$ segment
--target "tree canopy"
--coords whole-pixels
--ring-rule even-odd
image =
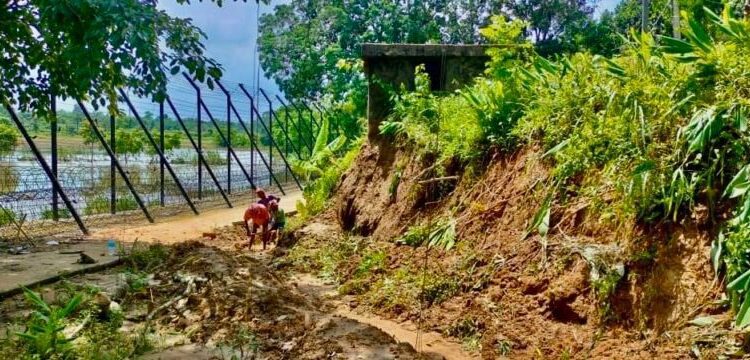
[[[102,1],[92,0],[60,1],[56,0],[5,0],[5,6],[0,7],[0,100],[14,104],[24,111],[32,111],[39,115],[49,114],[50,93],[63,98],[89,99],[96,107],[116,103],[116,89],[126,87],[138,96],[159,100],[165,98],[167,75],[186,71],[200,81],[212,86],[212,79],[222,76],[222,68],[218,62],[206,56],[202,41],[207,37],[191,20],[174,17],[156,8],[151,1],[135,0]],[[223,0],[211,0],[219,6]],[[176,0],[182,4],[191,0]],[[117,112],[113,105],[109,111]]]

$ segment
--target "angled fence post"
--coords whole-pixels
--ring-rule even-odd
[[[302,146],[307,147],[312,152],[312,145],[308,144],[307,140],[304,136],[304,132],[300,124],[299,116],[299,112],[297,112],[298,116],[298,120],[295,125],[296,130],[297,128],[298,138],[300,145],[299,150],[294,149],[297,153],[299,159],[302,159]],[[285,103],[277,94],[276,97],[280,102],[285,109],[285,116],[288,121],[291,117],[289,114],[290,110],[290,106]],[[287,134],[289,128],[287,125]],[[291,122],[294,122],[293,118]],[[289,138],[288,133],[287,136]]]
[[[92,130],[103,147],[110,157],[110,158],[114,163],[116,168],[126,184],[141,210],[150,223],[154,222],[153,218],[137,192],[129,178],[117,159],[116,158],[115,154],[109,146],[106,141],[95,122],[82,102],[76,99],[77,104],[83,113],[85,118],[87,119]]]
[[[215,127],[220,138],[226,144],[226,139],[222,133],[220,126],[218,124],[208,108],[201,99],[198,104],[206,113],[211,122]],[[239,166],[246,178],[253,188],[256,188],[255,184],[251,176],[247,172],[242,164],[240,159],[230,146],[228,148],[231,154]],[[195,83],[187,74],[183,73],[183,74],[188,81],[194,88],[198,89],[198,87]]]
[[[179,125],[180,125],[194,149],[197,152],[199,161],[203,163],[209,175],[215,184],[226,203],[229,208],[233,207],[225,192],[223,190],[221,186],[219,181],[215,175],[207,161],[201,152],[198,151],[198,147],[192,136],[183,121],[176,108],[169,97],[166,100],[174,115]]]
[[[51,135],[51,165],[53,174],[55,178],[59,178],[58,165],[58,146],[57,135],[58,129],[57,112],[55,92],[51,92],[50,96],[51,106],[51,121],[50,125]],[[58,192],[59,190],[53,182],[52,185],[52,213],[54,222],[59,220],[59,209]]]
[[[4,99],[0,99],[12,120],[21,133],[23,137],[43,169],[50,181],[57,190],[66,207],[76,222],[79,228],[84,235],[89,235],[89,231],[84,224],[78,213],[59,182],[58,178],[53,174],[52,170],[35,144],[15,112],[8,102]]]
[[[285,156],[281,152],[278,146],[272,136],[270,136],[270,145],[278,150],[281,155],[281,158],[285,165],[287,169],[291,169],[291,167]],[[252,100],[253,98],[245,88],[243,84],[239,84],[240,88],[247,97]],[[302,187],[297,177],[292,173],[292,177],[299,188],[302,189]],[[256,107],[253,105],[252,110],[256,116],[261,117]],[[263,126],[265,131],[270,134],[270,130],[264,126],[266,125],[261,122],[259,123]],[[263,157],[261,153],[259,153],[260,157],[268,169],[268,165]],[[235,115],[240,118],[238,113],[237,113],[235,108]],[[243,122],[239,119],[240,123],[244,128]],[[282,194],[284,191],[282,188]],[[253,103],[251,100],[251,104]]]
[[[199,213],[185,189],[182,185],[173,169],[151,134],[149,130],[144,123],[139,114],[128,97],[121,88],[119,91],[126,103],[133,113],[133,115],[145,134],[147,139],[157,153],[179,190],[181,194],[188,204],[194,214],[198,215]]]
[[[116,166],[112,157],[110,160],[110,213],[115,215],[116,211],[117,192],[116,187]],[[112,148],[112,152],[116,155],[117,154],[116,145],[116,126],[115,117],[112,115],[110,115],[110,147]]]

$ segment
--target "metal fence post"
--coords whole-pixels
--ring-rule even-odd
[[[202,153],[197,151],[198,147],[188,129],[171,100],[172,99],[167,98],[166,100],[174,115],[178,123],[181,127],[186,135],[193,148],[197,152],[199,161],[204,164],[209,175],[215,184],[220,193],[230,209],[233,207],[230,201],[221,187],[220,183]]]
[[[267,97],[269,109],[268,118],[268,125],[269,147],[268,151],[269,155],[269,177],[268,182],[270,187],[272,183],[272,175],[274,174],[273,161],[273,146],[271,145],[274,141],[273,136],[273,115],[272,117],[273,109],[272,104]]]
[[[255,143],[255,137],[254,139],[255,134],[254,129],[255,115],[253,111],[254,105],[254,99],[250,97],[250,131],[249,135],[251,143],[251,152],[250,173],[253,178],[255,174],[254,172],[255,160],[255,150],[253,146]]]
[[[51,161],[52,171],[55,178],[59,178],[58,167],[58,133],[57,110],[55,93],[51,92],[50,96],[51,124],[50,122],[51,136]],[[59,221],[59,215],[58,190],[53,181],[52,186],[52,213],[54,221]]]
[[[227,98],[226,109],[227,133],[227,193],[231,194],[231,155],[230,149],[231,147],[231,140],[232,136],[231,131],[231,98],[229,94],[225,93]]]
[[[160,150],[165,153],[165,124],[164,101],[159,101],[159,140]],[[162,207],[165,206],[165,163],[164,159],[160,157],[160,204]]]
[[[115,154],[109,146],[106,141],[95,122],[84,105],[80,100],[76,100],[77,103],[85,117],[88,121],[92,131],[93,131],[99,141],[114,163],[119,173],[122,177],[138,205],[148,220],[152,223],[154,222],[153,218],[135,189],[125,171],[117,160]]]
[[[15,112],[8,102],[4,99],[0,99],[10,116],[12,120],[21,133],[24,139],[29,146],[31,150],[42,167],[47,176],[52,183],[54,188],[58,189],[58,192],[66,207],[84,235],[89,235],[89,232],[64,190],[61,186],[57,178],[52,172],[52,170],[38,149]]]
[[[284,155],[288,157],[289,155],[290,141],[288,136],[286,136],[284,140],[285,140],[285,144]],[[288,130],[288,117],[285,116],[283,129],[286,133]],[[285,172],[285,182],[288,182],[289,178],[289,170],[288,168]]]
[[[180,181],[170,164],[168,163],[164,154],[161,150],[143,121],[130,100],[122,89],[119,90],[120,94],[133,113],[133,115],[143,131],[148,141],[156,151],[161,160],[164,164],[167,171],[168,171],[179,190],[193,212],[198,216],[199,213]]]
[[[202,141],[201,106],[202,101],[200,88],[193,85],[196,91],[196,100],[197,122],[197,138],[198,152],[202,154]],[[198,196],[199,200],[202,199],[202,164],[198,161]],[[183,77],[184,76],[190,81],[189,77],[183,73]]]
[[[117,192],[116,187],[116,170],[115,163],[112,157],[110,160],[110,213],[115,215],[116,211]],[[116,123],[114,115],[110,115],[110,146],[112,149],[113,154],[117,155],[116,144]]]

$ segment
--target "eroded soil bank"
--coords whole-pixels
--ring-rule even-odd
[[[675,359],[732,357],[744,355],[745,333],[732,327],[732,316],[719,282],[715,281],[709,257],[712,229],[707,218],[699,213],[679,223],[650,227],[608,221],[587,202],[571,193],[565,204],[551,203],[548,217],[552,227],[545,236],[528,229],[546,198],[540,188],[551,177],[538,148],[524,148],[513,154],[493,156],[479,171],[446,166],[438,174],[433,160],[407,147],[366,143],[354,165],[344,175],[327,210],[295,231],[288,245],[291,250],[279,262],[315,274],[336,284],[351,308],[403,323],[421,323],[424,328],[450,337],[481,358],[670,358]],[[455,245],[449,250],[430,248],[425,240],[451,226],[455,229]]]

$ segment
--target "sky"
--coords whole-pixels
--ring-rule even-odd
[[[595,11],[595,16],[597,17],[605,10],[614,10],[614,9],[621,0],[602,0],[597,3],[597,7]]]
[[[174,16],[192,19],[194,24],[203,30],[207,34],[206,46],[207,54],[221,63],[225,68],[224,78],[228,81],[240,82],[250,85],[255,78],[255,63],[257,59],[255,52],[255,40],[257,36],[257,25],[258,7],[254,1],[243,2],[227,1],[220,7],[209,1],[193,1],[189,4],[180,5],[174,0],[161,0],[158,6]],[[277,93],[276,87],[272,80],[268,80],[261,74],[260,86]],[[260,14],[271,12],[274,5],[264,5],[260,4]]]

